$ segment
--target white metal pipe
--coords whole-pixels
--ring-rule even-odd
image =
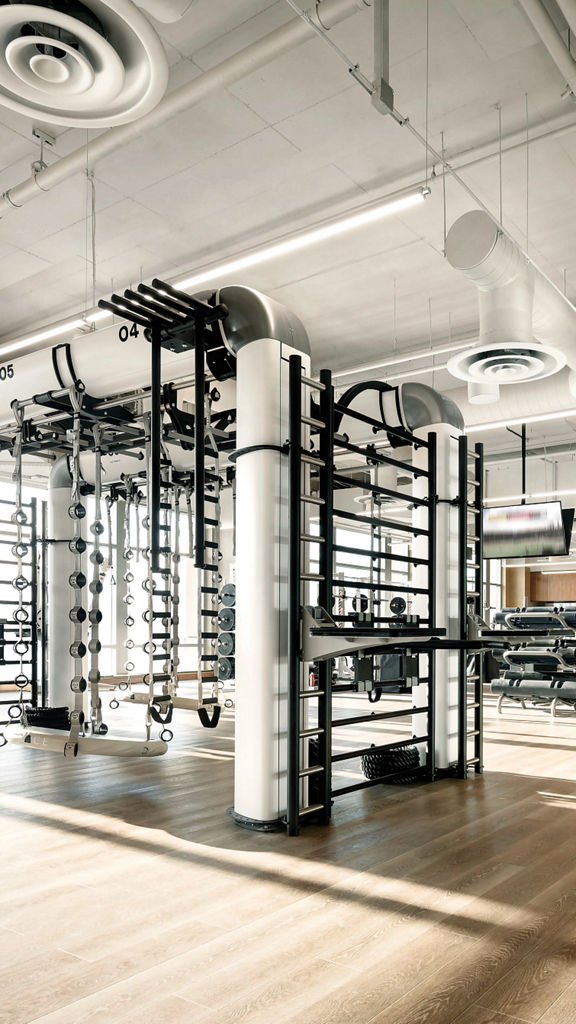
[[[88,147],[82,146],[25,181],[8,190],[0,199],[0,218],[11,209],[20,207],[43,192],[48,191],[77,173],[85,173],[87,156],[91,167],[135,138],[148,132],[191,107],[262,67],[310,38],[310,28],[301,18],[297,17],[166,96],[149,114],[131,123],[117,127],[103,133],[91,141]],[[371,5],[371,0],[324,0],[321,4],[322,28],[330,28],[361,10],[367,10]],[[316,20],[316,5],[309,12]]]
[[[576,0],[556,0],[557,5],[565,19],[572,34],[576,36]]]
[[[521,6],[563,77],[567,87],[574,97],[576,93],[576,65],[556,28],[552,19],[539,0],[518,0]],[[562,2],[558,4],[562,9]]]

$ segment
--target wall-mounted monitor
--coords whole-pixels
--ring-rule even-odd
[[[489,559],[559,556],[568,554],[575,509],[563,510],[560,501],[551,502],[490,507],[483,510],[483,548],[484,558]]]

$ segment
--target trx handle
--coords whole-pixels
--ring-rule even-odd
[[[157,724],[166,725],[172,721],[173,711],[174,709],[171,698],[168,696],[156,698],[149,708],[150,715]],[[161,710],[163,705],[165,706],[165,710]]]
[[[218,724],[221,712],[221,706],[218,704],[213,704],[213,712],[211,718],[206,707],[199,707],[197,710],[201,723],[204,728],[214,729]]]

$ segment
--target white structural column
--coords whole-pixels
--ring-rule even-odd
[[[458,439],[462,432],[450,424],[438,423],[414,431],[415,436],[426,439],[433,431],[437,436],[437,488],[438,502],[436,516],[436,570],[435,574],[436,626],[445,628],[447,637],[459,639],[458,596],[459,579],[458,552],[459,507],[451,502],[458,496]],[[436,723],[435,748],[437,769],[443,770],[456,762],[458,757],[458,653],[454,651],[436,651]],[[413,526],[428,529],[428,510],[417,506],[413,513]],[[414,453],[414,465],[427,470],[428,448],[421,448]],[[418,567],[414,574],[415,587],[426,587],[428,579],[427,567]],[[427,492],[427,478],[419,477],[413,488],[415,496],[425,496]],[[427,557],[428,544],[426,537],[415,540],[415,553]],[[427,615],[427,598],[423,595],[416,595],[415,608],[423,616]],[[414,692],[414,706],[422,706],[425,702],[424,687],[417,687]],[[427,660],[423,655],[421,659],[423,670]]]
[[[237,822],[257,828],[274,827],[286,812],[287,719],[288,485],[288,458],[279,450],[288,439],[288,360],[295,350],[275,340],[263,339],[248,344],[238,352],[237,383],[237,450],[265,445],[262,449],[239,455],[237,462],[236,532],[236,739],[234,812]],[[309,358],[299,352],[305,373],[309,373]]]

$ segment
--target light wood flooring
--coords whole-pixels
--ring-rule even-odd
[[[491,703],[486,716],[486,774],[481,778],[407,787],[378,787],[339,799],[330,828],[307,827],[298,839],[240,831],[225,814],[232,801],[233,715],[229,711],[217,731],[203,731],[194,714],[178,713],[177,736],[166,758],[145,761],[85,757],[71,764],[57,756],[8,746],[0,753],[0,1024],[433,1024],[576,1024],[576,715],[564,713],[553,723],[544,712],[509,709],[497,720]],[[123,707],[117,714],[124,725],[137,709]]]

